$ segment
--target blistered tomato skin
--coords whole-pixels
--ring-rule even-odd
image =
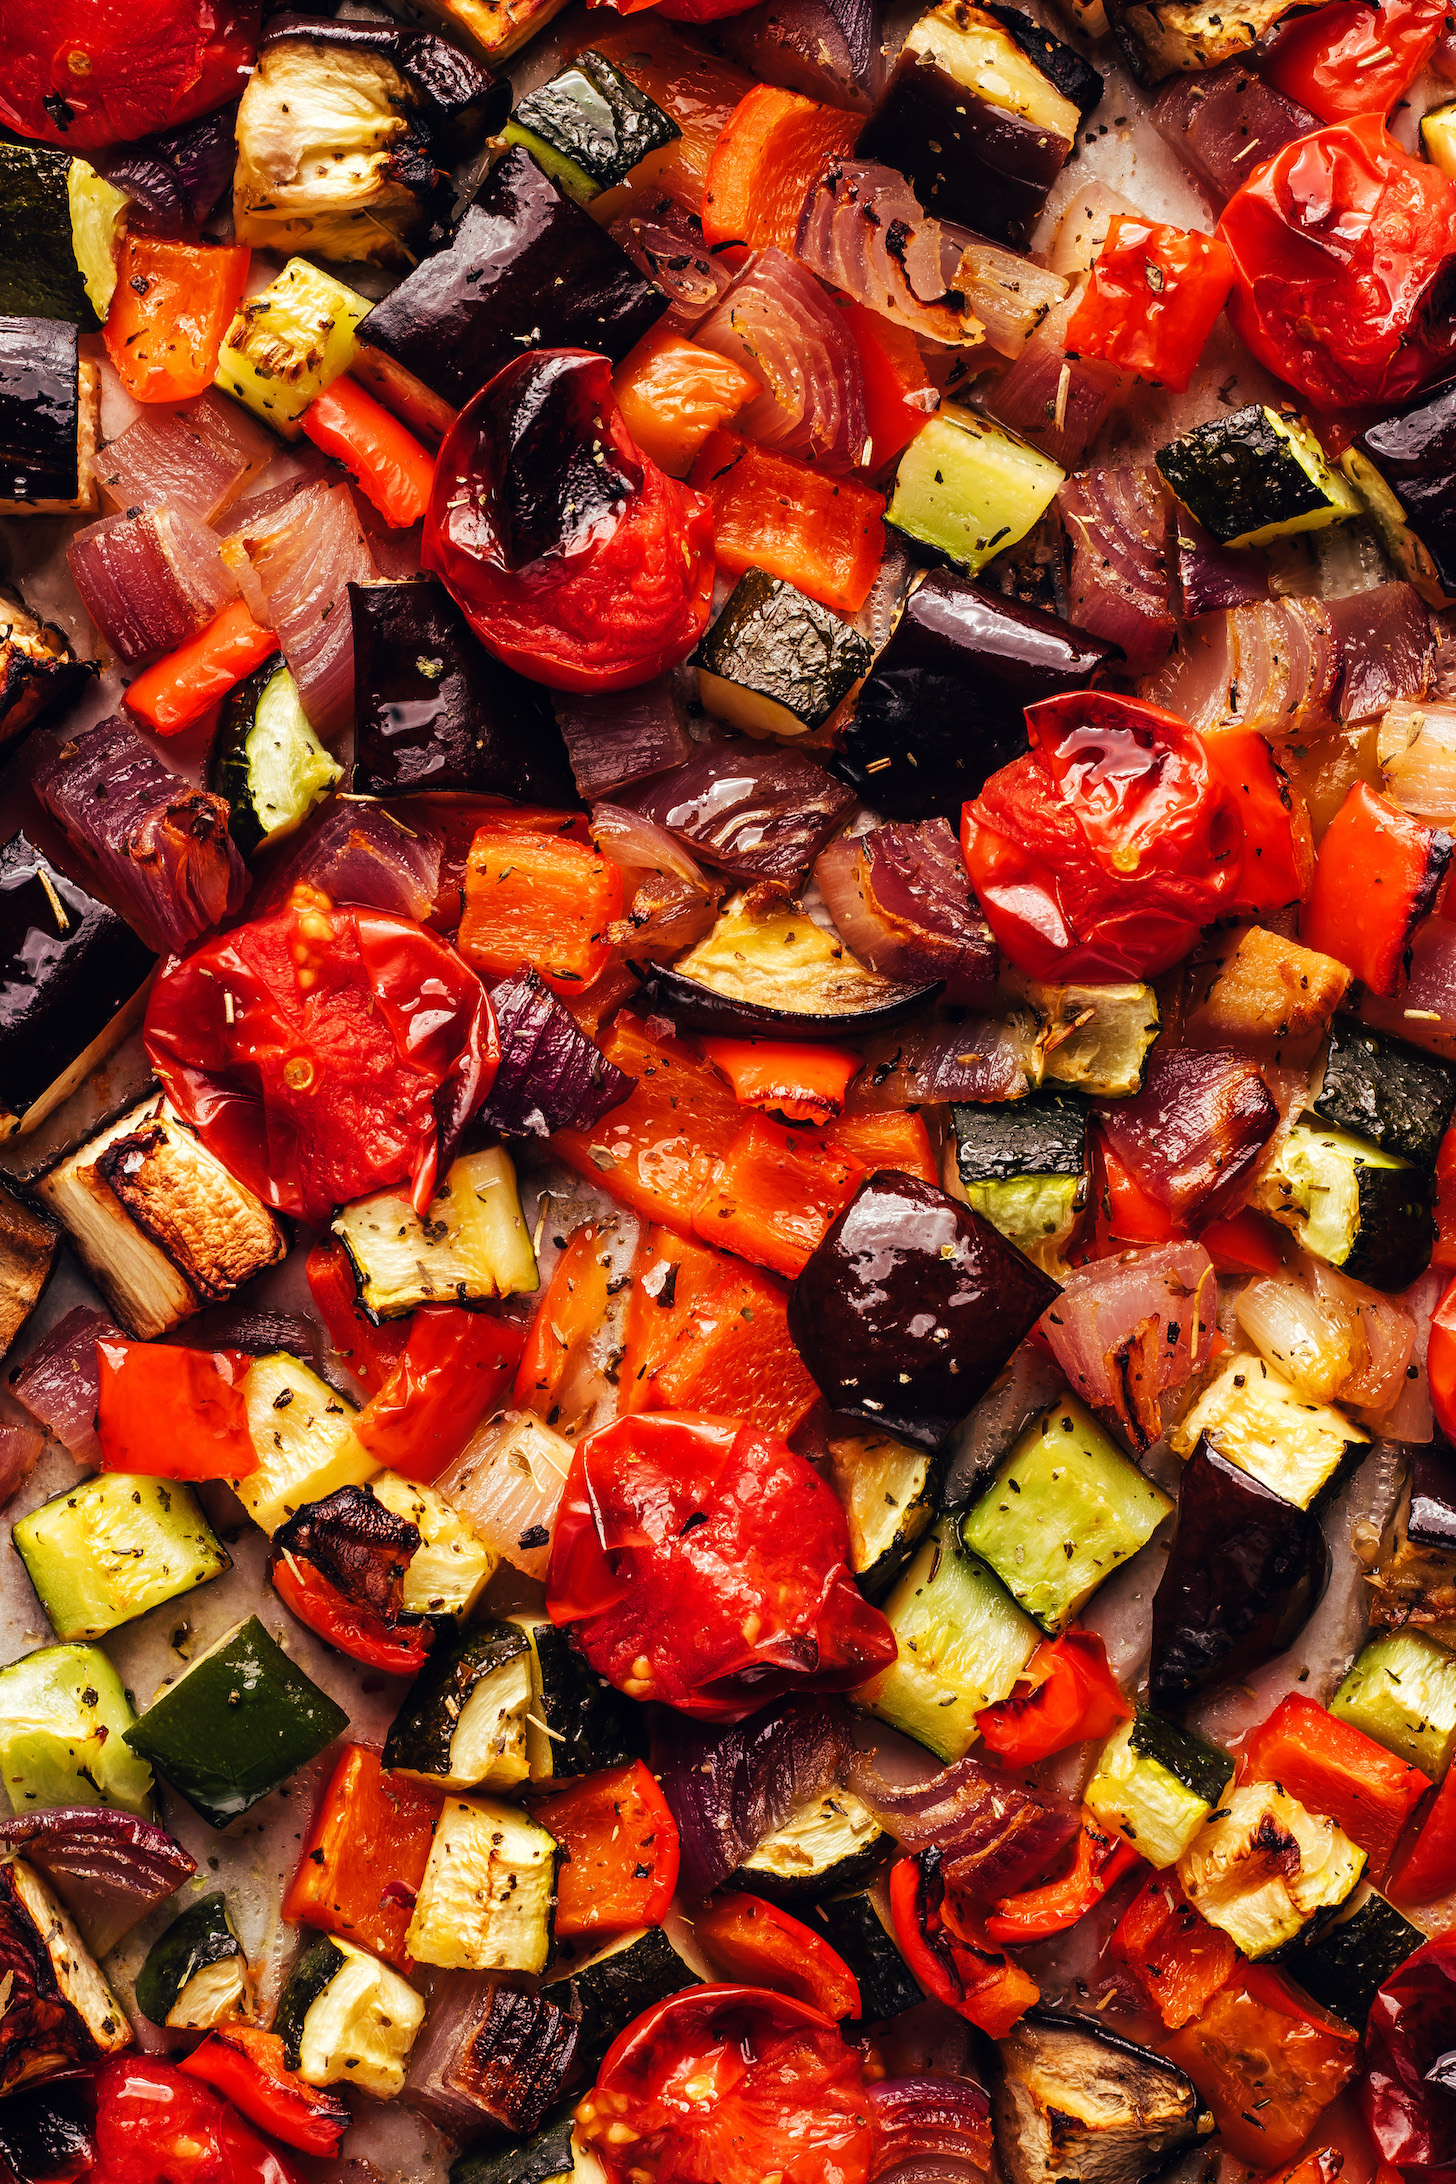
[[[0,121],[20,134],[82,153],[175,127],[239,97],[254,58],[260,17],[258,0],[80,0],[6,0],[0,15]]]
[[[632,687],[685,659],[707,624],[714,576],[712,523],[706,499],[668,476],[634,445],[612,395],[610,363],[587,351],[560,350],[529,353],[506,367],[467,406],[442,445],[424,530],[422,562],[444,580],[483,643],[501,660],[548,687],[599,691]]]

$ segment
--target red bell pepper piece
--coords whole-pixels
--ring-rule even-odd
[[[1180,391],[1186,389],[1233,284],[1233,265],[1226,246],[1215,237],[1149,221],[1139,216],[1115,215],[1066,330],[1066,346],[1070,353],[1096,358]]]
[[[740,1108],[716,1069],[676,1038],[650,1039],[635,1016],[618,1016],[602,1046],[608,1060],[636,1081],[634,1091],[589,1131],[562,1130],[554,1134],[551,1148],[573,1169],[635,1211],[691,1235],[693,1210],[743,1123]]]
[[[855,1194],[866,1173],[857,1163],[837,1153],[828,1137],[811,1129],[785,1126],[755,1114],[739,1132],[694,1210],[693,1226],[703,1240],[792,1279],[799,1274],[833,1222]]]
[[[1243,1742],[1239,1766],[1239,1782],[1276,1782],[1310,1810],[1328,1816],[1368,1854],[1371,1879],[1379,1882],[1409,1816],[1431,1784],[1423,1773],[1391,1754],[1358,1729],[1298,1694],[1290,1694]]]
[[[691,473],[691,484],[710,497],[718,572],[735,577],[754,566],[787,581],[841,615],[855,615],[868,596],[884,555],[884,496],[853,479],[834,476],[720,429],[705,442]]]
[[[324,454],[336,458],[350,473],[390,527],[408,528],[423,519],[433,478],[434,459],[417,440],[356,381],[344,376],[335,381],[311,402],[298,419],[302,430]]]
[[[1244,858],[1233,913],[1257,915],[1308,899],[1315,869],[1315,849],[1308,805],[1279,762],[1268,740],[1258,732],[1233,730],[1205,736],[1204,747],[1211,767],[1233,794],[1244,826]]]
[[[1185,1234],[1169,1209],[1145,1192],[1101,1128],[1094,1122],[1088,1130],[1092,1172],[1090,1193],[1091,1233],[1082,1246],[1082,1256],[1093,1260],[1118,1254],[1134,1244],[1168,1242]]]
[[[303,2184],[297,2169],[253,2131],[229,2103],[158,2056],[125,2055],[109,2059],[95,2072],[97,2160],[91,2184],[230,2184]]]
[[[1229,2153],[1265,2170],[1296,2158],[1320,2114],[1356,2074],[1360,2061],[1359,2033],[1321,2010],[1269,1967],[1244,1963],[1194,2020],[1168,2037],[1162,2051],[1186,2072],[1211,2109]]]
[[[994,2039],[1003,2037],[1039,1997],[1039,1988],[1022,1967],[976,1936],[968,1919],[959,1915],[948,1898],[940,1869],[940,1853],[932,1849],[898,1861],[890,1874],[890,1899],[897,1943],[913,1975],[928,1995],[942,2002]]]
[[[883,1168],[904,1172],[936,1186],[939,1182],[939,1169],[924,1118],[917,1112],[888,1110],[881,1112],[843,1116],[826,1130],[826,1141],[845,1159],[857,1161],[868,1174]]]
[[[408,1974],[413,1962],[403,1947],[413,1911],[414,1895],[423,1879],[442,1799],[401,1774],[382,1771],[378,1754],[362,1745],[346,1745],[315,1810],[300,1859],[282,1905],[282,1918],[353,1939]]]
[[[1108,1942],[1112,1958],[1128,1969],[1167,2028],[1174,2031],[1194,2019],[1232,1975],[1239,1955],[1230,1937],[1206,1921],[1188,1901],[1175,1878],[1168,1874],[1153,1874],[1124,1913]]]
[[[835,297],[860,356],[864,378],[869,444],[866,469],[877,471],[908,446],[938,403],[936,390],[913,334],[894,320],[860,302]]]
[[[1435,1215],[1437,1235],[1432,1255],[1432,1265],[1445,1270],[1456,1268],[1456,1126],[1447,1131],[1438,1153],[1435,1171],[1436,1185]]]
[[[1452,1280],[1439,1301],[1431,1322],[1427,1363],[1429,1392],[1436,1421],[1448,1441],[1456,1431],[1456,1279]]]
[[[1301,920],[1302,944],[1341,960],[1375,995],[1395,994],[1415,927],[1431,910],[1452,854],[1452,837],[1407,812],[1362,781],[1353,787],[1327,830],[1319,850],[1311,896]]]
[[[708,168],[701,216],[704,240],[710,247],[741,242],[756,251],[773,245],[792,253],[805,196],[827,159],[848,156],[863,125],[861,118],[772,83],[755,83],[730,116],[716,142]]]
[[[589,1352],[593,1341],[603,1324],[608,1307],[608,1268],[598,1224],[588,1222],[575,1227],[554,1267],[550,1282],[530,1324],[516,1376],[513,1399],[516,1409],[529,1409],[554,1426],[563,1419],[569,1425],[582,1414],[596,1378]]]
[[[1013,1768],[1032,1764],[1075,1743],[1106,1738],[1121,1721],[1131,1718],[1132,1710],[1111,1673],[1101,1637],[1075,1627],[1038,1646],[1023,1674],[1028,1688],[1016,1691],[1006,1700],[977,1712],[976,1728],[989,1749]]]
[[[1362,115],[1386,116],[1402,97],[1428,61],[1448,22],[1445,0],[1340,0],[1277,29],[1271,46],[1261,59],[1259,73],[1268,84],[1328,123]]]
[[[96,1343],[99,1372],[98,1428],[102,1469],[184,1480],[240,1478],[256,1470],[259,1460],[248,1427],[242,1384],[253,1360],[239,1351],[204,1351],[151,1343],[105,1340]]]
[[[556,1935],[564,1939],[584,1934],[601,1935],[661,1924],[676,1889],[679,1865],[679,1832],[656,1778],[640,1760],[629,1766],[585,1776],[531,1804],[531,1814],[566,1850],[557,1877]]]
[[[1332,2184],[1342,2174],[1345,2158],[1344,2153],[1333,2147],[1323,2147],[1265,2181],[1265,2184]],[[1378,2175],[1375,2184],[1379,2184]]]
[[[521,1323],[457,1306],[423,1306],[412,1314],[403,1354],[387,1384],[373,1396],[354,1421],[356,1435],[379,1463],[414,1481],[430,1483],[460,1453],[483,1418],[500,1404],[516,1370],[526,1332]]]
[[[702,1050],[728,1080],[740,1105],[764,1109],[783,1122],[821,1124],[833,1121],[842,1113],[845,1089],[862,1065],[863,1058],[855,1049],[792,1043],[768,1039],[703,1037]]]
[[[257,625],[245,602],[239,598],[220,610],[206,626],[178,649],[145,669],[126,689],[123,703],[158,735],[171,735],[191,725],[280,648],[277,632]]]
[[[825,1939],[776,1906],[752,1894],[724,1895],[694,1919],[694,1936],[723,1979],[787,1994],[806,2002],[837,2021],[861,2016],[860,1986],[850,1968]]]
[[[1456,1767],[1450,1768],[1424,1816],[1409,1853],[1391,1880],[1386,1893],[1400,1901],[1415,1905],[1433,1902],[1456,1889]]]
[[[251,253],[246,246],[202,246],[129,233],[121,244],[117,282],[103,333],[109,358],[129,394],[140,403],[185,401],[202,393],[214,382],[221,346],[246,285]]]
[[[1267,1217],[1246,1209],[1224,1219],[1211,1222],[1200,1229],[1198,1240],[1209,1253],[1218,1272],[1232,1274],[1260,1273],[1278,1275],[1284,1271],[1285,1233]]]
[[[1000,1900],[984,1922],[985,1933],[994,1943],[1027,1944],[1066,1931],[1106,1896],[1113,1886],[1142,1861],[1133,1845],[1103,1829],[1092,1813],[1084,1806],[1081,1827],[1068,1872],[1043,1885]]]
[[[304,1269],[312,1299],[327,1329],[333,1347],[359,1383],[372,1395],[384,1387],[393,1375],[408,1337],[410,1322],[406,1319],[374,1325],[358,1302],[358,1286],[345,1248],[338,1239],[329,1237],[311,1247]]]
[[[178,2067],[184,2074],[204,2081],[233,2103],[248,2119],[284,2143],[304,2153],[327,2157],[337,2154],[342,2137],[352,2120],[349,2108],[335,2091],[315,2088],[286,2068],[282,2036],[254,2026],[240,2025],[215,2028]]]
[[[390,1625],[383,1617],[348,1600],[315,1566],[289,1553],[275,1554],[269,1560],[269,1576],[280,1599],[295,1617],[336,1650],[372,1669],[406,1678],[415,1676],[423,1666],[434,1639],[434,1625],[419,1616]]]

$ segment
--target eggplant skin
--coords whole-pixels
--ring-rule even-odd
[[[476,150],[487,135],[501,127],[510,113],[511,85],[448,40],[429,31],[391,23],[328,19],[290,11],[271,18],[258,45],[260,57],[276,44],[298,37],[338,48],[377,53],[392,62],[419,101],[419,117],[432,147],[446,164],[454,165]]]
[[[987,1222],[948,1194],[902,1172],[877,1171],[833,1224],[789,1290],[789,1333],[831,1409],[866,1421],[918,1447],[936,1450],[980,1399],[1060,1288]],[[930,1324],[938,1338],[927,1345],[923,1329]]]
[[[452,408],[460,408],[524,347],[591,349],[619,363],[667,309],[668,297],[644,279],[619,247],[583,209],[559,191],[523,147],[513,146],[497,163],[458,226],[449,248],[427,258],[361,320],[357,336],[367,366],[373,350]]]
[[[20,503],[75,500],[80,491],[80,368],[78,328],[69,321],[0,315],[0,501]]]
[[[1208,1686],[1242,1679],[1287,1649],[1311,1615],[1330,1579],[1330,1552],[1318,1521],[1221,1456],[1203,1436],[1186,1465],[1180,1486],[1175,1538],[1153,1605],[1150,1701],[1156,1712],[1175,1712]]]
[[[1407,524],[1430,557],[1444,592],[1456,597],[1456,384],[1425,398],[1402,414],[1384,420],[1357,436],[1355,446],[1374,466],[1399,502]]]
[[[893,820],[944,817],[958,828],[963,803],[977,796],[989,776],[1027,751],[1023,708],[1040,699],[1084,688],[1123,656],[1119,648],[1036,608],[997,595],[950,571],[929,573],[911,594],[895,630],[861,688],[835,769],[876,809]]]
[[[348,585],[354,652],[356,747],[353,786],[357,793],[385,796],[436,791],[494,794],[577,809],[580,804],[564,742],[545,691],[487,655],[445,587],[434,577],[416,582]]]
[[[672,1019],[679,1027],[714,1035],[750,1038],[767,1037],[828,1044],[865,1038],[894,1029],[937,996],[941,983],[898,989],[894,999],[831,1014],[791,1011],[726,995],[670,969],[658,970],[645,984],[644,997],[654,1011]]]
[[[994,242],[1024,249],[1071,147],[1066,138],[1015,113],[980,99],[935,62],[905,54],[898,63],[885,98],[859,139],[855,156],[888,164],[906,176],[925,210],[936,218],[958,223]]]
[[[1007,2184],[1137,2184],[1205,2134],[1211,2123],[1189,2078],[1163,2057],[1112,2034],[1102,2024],[1070,2014],[1037,2010],[1028,2013],[996,2047],[991,2090],[996,2147]]]
[[[89,677],[100,672],[97,663],[77,660],[63,632],[32,615],[19,595],[0,588],[0,752],[21,740],[45,715],[71,699]]]

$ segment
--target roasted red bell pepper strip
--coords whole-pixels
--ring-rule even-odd
[[[739,103],[716,141],[708,169],[702,211],[703,236],[709,247],[740,242],[755,250],[773,246],[792,253],[805,196],[827,159],[848,156],[864,123],[855,115],[771,83],[756,83]]]
[[[1246,1209],[1229,1217],[1209,1223],[1200,1229],[1198,1240],[1209,1253],[1219,1273],[1238,1274],[1263,1273],[1277,1276],[1285,1270],[1285,1232],[1266,1217]]]
[[[825,1132],[827,1142],[845,1158],[856,1160],[866,1172],[892,1168],[937,1186],[940,1172],[924,1118],[917,1112],[888,1111],[846,1115],[830,1125]]]
[[[337,1238],[329,1237],[311,1247],[304,1269],[312,1299],[326,1327],[334,1350],[344,1361],[355,1378],[371,1395],[384,1387],[394,1373],[408,1337],[410,1323],[407,1319],[375,1325],[359,1304],[357,1282],[345,1248]]]
[[[282,1904],[282,1918],[353,1939],[407,1973],[413,1964],[404,1947],[416,1893],[425,1873],[442,1799],[403,1775],[382,1771],[377,1753],[359,1744],[346,1746],[318,1802],[299,1862]]]
[[[390,527],[409,528],[424,518],[434,473],[434,457],[356,381],[346,375],[334,381],[308,405],[298,420],[302,430],[323,453],[342,463]]]
[[[532,1817],[566,1848],[557,1877],[556,1933],[564,1939],[586,1934],[603,1935],[662,1923],[676,1888],[679,1865],[679,1832],[656,1778],[640,1760],[629,1766],[587,1775],[530,1804]]]
[[[303,2184],[297,2169],[253,2131],[228,2102],[159,2056],[127,2055],[106,2060],[95,2074],[97,2159],[91,2184],[219,2184]]]
[[[1376,995],[1395,994],[1416,924],[1430,912],[1452,855],[1453,839],[1359,781],[1331,823],[1320,846],[1311,897],[1301,920],[1301,942],[1342,962]]]
[[[854,1049],[792,1043],[766,1039],[705,1037],[701,1042],[705,1054],[728,1080],[740,1105],[763,1109],[784,1122],[823,1124],[842,1114],[845,1088],[862,1066],[862,1056]]]
[[[1057,1879],[1000,1901],[983,1923],[988,1939],[1005,1944],[1022,1944],[1041,1940],[1067,1930],[1096,1905],[1118,1881],[1142,1862],[1134,1846],[1104,1829],[1084,1806],[1081,1827],[1068,1871]]]
[[[348,2106],[334,2090],[315,2088],[286,2068],[282,2036],[248,2024],[215,2028],[178,2067],[187,2075],[203,2081],[233,2103],[250,2121],[297,2151],[324,2157],[335,2156],[352,2119]]]
[[[1359,2034],[1302,1996],[1272,1968],[1243,1963],[1195,2019],[1165,2039],[1163,2053],[1185,2070],[1214,2113],[1218,2128],[1231,2154],[1263,2170],[1295,2159],[1320,2114],[1360,2069]]]
[[[455,1306],[425,1306],[411,1316],[404,1351],[386,1385],[373,1395],[354,1421],[356,1435],[379,1463],[414,1481],[430,1482],[458,1456],[483,1418],[501,1403],[516,1371],[525,1333],[522,1323]]]
[[[635,1090],[589,1131],[557,1131],[552,1148],[573,1169],[632,1209],[689,1235],[697,1201],[742,1125],[742,1111],[717,1070],[678,1038],[652,1039],[635,1016],[621,1015],[602,1044],[607,1059],[635,1080]]]
[[[1379,1883],[1409,1816],[1431,1785],[1428,1778],[1357,1729],[1299,1694],[1289,1694],[1243,1742],[1239,1768],[1240,1782],[1277,1782],[1309,1810],[1329,1817],[1368,1854],[1371,1879]]]
[[[912,1973],[927,1994],[951,2008],[994,2039],[1002,2038],[1039,1997],[1039,1988],[1021,1966],[973,1935],[966,1920],[958,1918],[946,1895],[938,1850],[927,1850],[898,1861],[891,1871],[890,1896],[897,1943]]]
[[[124,704],[159,735],[170,735],[190,726],[279,648],[277,633],[256,623],[244,601],[237,599],[224,608],[202,630],[179,649],[143,670],[125,690]]]
[[[884,555],[884,496],[853,479],[835,477],[720,429],[705,442],[691,473],[691,483],[711,499],[717,563],[721,573],[736,576],[753,566],[780,577],[842,615],[854,615],[867,598]]]
[[[1259,914],[1306,900],[1310,892],[1315,868],[1315,849],[1307,802],[1280,765],[1268,740],[1256,732],[1234,730],[1205,736],[1204,747],[1210,766],[1233,794],[1244,830],[1243,864],[1233,907],[1234,915]]]
[[[1266,2180],[1266,2184],[1334,2184],[1344,2170],[1345,2154],[1335,2147],[1324,2147]],[[1374,2184],[1381,2184],[1378,2175]]]
[[[1116,1255],[1134,1244],[1174,1241],[1184,1233],[1169,1209],[1146,1194],[1102,1130],[1094,1123],[1088,1131],[1092,1173],[1089,1200],[1092,1228],[1081,1249],[1089,1260]]]
[[[787,1994],[811,2004],[836,2021],[861,2016],[860,1988],[850,1968],[825,1939],[780,1908],[750,1893],[722,1895],[694,1919],[694,1935],[714,1968],[726,1979]]]
[[[1145,220],[1141,216],[1113,215],[1106,238],[1067,327],[1066,346],[1070,353],[1097,358],[1159,384],[1185,391],[1233,283],[1233,266],[1226,247],[1215,237]]]
[[[1449,1442],[1456,1431],[1456,1279],[1453,1279],[1442,1294],[1432,1318],[1427,1357],[1428,1386],[1436,1422]]]
[[[98,1342],[99,1392],[97,1419],[102,1469],[184,1480],[239,1478],[257,1470],[258,1458],[248,1426],[242,1384],[253,1360],[239,1351],[203,1351],[152,1343],[105,1340]]]
[[[1239,1954],[1230,1938],[1201,1917],[1170,1873],[1151,1876],[1123,1914],[1109,1941],[1110,1956],[1130,1972],[1167,2029],[1175,2030],[1196,2018],[1233,1973]]]
[[[1109,1669],[1104,1642],[1093,1633],[1075,1628],[1039,1645],[1024,1672],[1027,1688],[1018,1688],[1007,1700],[977,1712],[976,1729],[990,1750],[1014,1768],[1032,1764],[1077,1742],[1106,1738],[1121,1721],[1131,1718],[1133,1711]]]
[[[903,451],[923,426],[928,415],[938,406],[937,393],[913,334],[884,314],[842,296],[834,298],[859,352],[864,377],[869,446],[865,467],[874,471]]]
[[[1409,1852],[1385,1891],[1398,1902],[1415,1905],[1433,1902],[1456,1890],[1456,1767],[1449,1769],[1422,1819]]]
[[[251,253],[247,247],[198,246],[132,233],[124,239],[119,258],[117,283],[103,332],[107,352],[128,393],[140,403],[185,401],[202,393],[214,382],[221,346],[246,285]]]
[[[1367,0],[1338,0],[1276,28],[1272,43],[1258,65],[1261,77],[1297,104],[1330,123],[1361,115],[1386,116],[1396,105],[1428,61],[1448,23],[1446,0],[1385,0],[1378,6]]]
[[[422,1669],[434,1639],[434,1627],[427,1619],[412,1617],[393,1623],[348,1599],[315,1566],[289,1552],[270,1556],[269,1573],[274,1588],[288,1610],[331,1647],[365,1666],[394,1676],[413,1677]]]
[[[600,973],[611,953],[605,933],[622,912],[622,878],[619,868],[597,852],[568,838],[487,824],[476,834],[465,869],[463,911],[456,943],[464,959],[487,978],[511,976],[529,963],[553,991],[565,995],[581,992]]]
[[[703,1240],[792,1279],[799,1274],[833,1222],[855,1194],[867,1171],[835,1149],[827,1135],[809,1128],[789,1127],[755,1114],[739,1132],[694,1210],[693,1227]]]
[[[590,1222],[579,1225],[570,1235],[531,1323],[517,1370],[513,1400],[517,1408],[532,1411],[552,1425],[571,1423],[580,1413],[593,1376],[590,1346],[603,1324],[608,1306],[608,1265],[599,1226]]]

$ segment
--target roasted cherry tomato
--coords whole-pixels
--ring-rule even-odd
[[[154,1343],[102,1340],[96,1344],[99,1378],[97,1420],[102,1469],[182,1480],[238,1478],[257,1470],[258,1456],[248,1426],[242,1383],[252,1360],[237,1350],[210,1352]]]
[[[20,134],[80,152],[172,128],[240,95],[255,54],[260,15],[260,0],[6,0],[0,11],[0,121]]]
[[[1387,115],[1427,63],[1445,29],[1449,13],[1445,0],[1387,0],[1377,7],[1366,0],[1336,0],[1334,4],[1286,19],[1260,64],[1260,75],[1288,98],[1330,123],[1361,115]]]
[[[1201,737],[1169,712],[1109,693],[1088,690],[1042,700],[1025,711],[1032,751],[992,775],[962,814],[962,847],[977,897],[1002,949],[1019,968],[1044,979],[1144,979],[1169,968],[1191,949],[1201,929],[1233,901],[1242,868],[1242,828],[1235,799],[1211,767]]]
[[[1366,2072],[1359,2085],[1360,2107],[1380,2157],[1428,2184],[1452,2184],[1456,2177],[1456,2101],[1444,2079],[1427,2076],[1435,2069],[1448,2070],[1456,2042],[1456,1935],[1446,1934],[1426,1943],[1394,1971],[1377,1994],[1367,2025]]]
[[[712,523],[706,499],[665,474],[634,445],[613,396],[609,361],[584,350],[528,353],[505,367],[466,407],[442,445],[424,531],[422,562],[445,580],[480,638],[502,660],[549,687],[596,690],[623,688],[645,681],[686,657],[707,623],[714,580]]]
[[[553,1622],[572,1625],[591,1666],[632,1697],[660,1699],[697,1718],[736,1721],[789,1689],[837,1690],[855,1686],[894,1660],[897,1648],[889,1624],[857,1591],[848,1569],[849,1537],[841,1506],[814,1468],[778,1439],[727,1419],[665,1413],[619,1419],[579,1443],[563,1495],[552,1544],[547,1605]]]
[[[411,1316],[405,1350],[387,1384],[374,1395],[354,1423],[359,1438],[378,1462],[412,1480],[430,1482],[458,1456],[484,1417],[500,1405],[515,1376],[526,1334],[525,1324],[456,1306],[422,1307]]]
[[[1441,276],[1456,249],[1456,192],[1439,170],[1404,153],[1377,116],[1370,115],[1298,138],[1258,169],[1226,206],[1218,232],[1233,257],[1237,283],[1227,309],[1236,331],[1259,360],[1316,404],[1333,409],[1368,402],[1398,403],[1447,370],[1456,354],[1456,327],[1446,310]]]
[[[941,2002],[993,2038],[1000,2039],[1039,1998],[1037,1983],[986,1936],[948,1894],[942,1873],[940,1850],[932,1848],[899,1860],[890,1873],[890,1899],[897,1943],[911,1971],[928,1996]]]
[[[96,2164],[90,2184],[301,2184],[297,2171],[246,2124],[231,2105],[169,2063],[155,2056],[124,2056],[104,2062],[97,2073]]]
[[[1118,1724],[1133,1713],[1111,1673],[1101,1637],[1076,1627],[1038,1646],[1024,1674],[1031,1681],[1002,1702],[978,1712],[975,1727],[990,1750],[1013,1767],[1033,1764],[1077,1742],[1106,1738]]]
[[[804,2002],[744,1985],[707,1985],[673,1996],[649,2009],[615,2041],[578,2113],[578,2134],[615,2184],[645,2170],[659,2184],[761,2184],[773,2174],[785,2184],[868,2184],[875,2140],[858,2051],[844,2043],[834,2022]],[[634,2135],[628,2140],[615,2128],[623,2123]]]
[[[1227,249],[1216,237],[1118,214],[1110,221],[1106,239],[1067,328],[1067,348],[1072,352],[1100,359],[1174,389],[1186,389],[1233,283],[1233,268]]]
[[[166,962],[150,996],[145,1025],[146,1049],[171,1102],[217,1156],[268,1205],[321,1226],[335,1206],[389,1185],[408,1185],[422,1218],[455,1140],[493,1080],[499,1056],[493,1016],[480,981],[443,942],[403,918],[367,909],[340,908],[302,882],[278,911],[206,941],[186,959]]]

